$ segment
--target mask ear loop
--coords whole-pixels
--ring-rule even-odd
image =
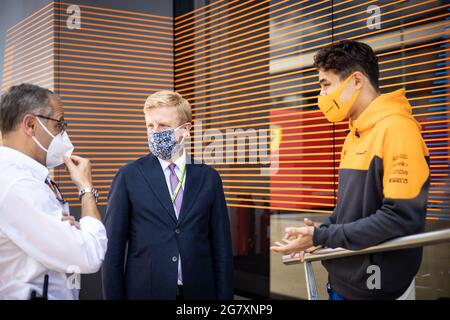
[[[345,84],[341,89],[339,93],[339,97],[340,96],[342,92],[348,84],[354,75],[356,73],[352,73],[344,82]],[[357,97],[357,95],[355,98],[355,94],[361,91],[361,89],[356,89],[356,90],[350,101],[351,101],[352,104],[356,101]]]
[[[354,74],[353,72],[352,74],[347,77],[341,85],[341,87],[336,90],[336,94],[339,96],[339,100],[341,94],[344,90],[352,78]]]
[[[186,133],[188,134],[183,134],[183,137],[179,143],[181,146],[183,144],[186,137],[190,136],[189,132]]]
[[[54,139],[55,137],[54,135],[50,133],[50,132],[42,123],[38,117],[36,117],[36,118],[40,125],[44,130],[45,131]],[[48,153],[48,149],[44,147],[43,146],[37,139],[35,136],[32,136],[32,138],[41,149]]]
[[[32,136],[32,138],[41,149],[48,153],[48,149],[44,148],[42,144],[39,142],[35,136]]]
[[[182,139],[179,143],[181,145],[184,141],[186,137],[190,136],[190,134],[188,130],[186,129],[185,129],[187,132],[187,134],[183,134],[183,138]],[[183,124],[174,129],[174,131],[176,131],[180,129],[180,128],[186,124],[186,123]]]
[[[56,137],[47,129],[49,128],[45,128],[47,127],[43,125],[39,118],[40,117],[36,117],[37,120],[43,129],[54,139]]]

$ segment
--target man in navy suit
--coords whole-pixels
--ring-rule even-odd
[[[151,153],[121,168],[114,179],[111,187],[105,221],[109,244],[102,270],[103,290],[105,299],[233,299],[233,270],[230,228],[228,214],[221,179],[216,170],[204,164],[191,164],[184,147],[184,140],[192,126],[191,108],[188,102],[175,92],[161,91],[148,97],[144,109],[149,145]]]

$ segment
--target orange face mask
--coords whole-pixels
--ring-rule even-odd
[[[333,122],[339,122],[344,120],[352,106],[358,97],[360,93],[360,89],[356,90],[350,100],[343,104],[340,100],[340,96],[343,90],[348,83],[352,79],[353,73],[335,90],[331,93],[327,95],[323,96],[318,96],[318,106],[323,113],[326,117],[328,121]]]

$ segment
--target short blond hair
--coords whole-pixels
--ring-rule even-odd
[[[191,107],[188,101],[182,97],[179,93],[167,90],[163,90],[155,93],[149,96],[146,100],[144,107],[144,113],[154,108],[163,107],[176,107],[179,118],[181,124],[192,121]]]

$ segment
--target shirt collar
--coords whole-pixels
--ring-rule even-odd
[[[14,163],[15,165],[20,167],[24,169],[29,169],[32,175],[38,180],[44,182],[49,175],[49,170],[43,165],[32,158],[21,152],[15,149],[3,146],[0,146],[0,158],[3,161]]]
[[[186,163],[186,152],[187,151],[183,150],[183,154],[176,160],[174,162],[179,169],[182,170],[182,169]],[[172,162],[168,161],[158,158],[159,161],[163,170],[166,170],[169,166],[171,163]]]

